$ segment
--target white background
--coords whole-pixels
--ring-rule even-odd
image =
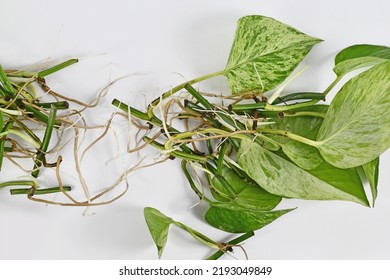
[[[325,1],[250,0],[210,1],[151,0],[135,1],[32,1],[2,0],[0,10],[0,62],[5,69],[20,68],[49,59],[58,60],[67,57],[80,57],[80,63],[49,78],[48,83],[61,93],[89,102],[110,80],[125,75],[133,75],[112,87],[107,97],[87,119],[94,124],[104,123],[115,110],[110,105],[111,99],[116,97],[139,108],[172,86],[192,78],[223,69],[225,65],[233,38],[237,19],[244,15],[255,14],[270,16],[293,26],[308,34],[326,40],[312,50],[304,64],[311,66],[296,82],[294,88],[321,92],[333,79],[332,68],[334,55],[343,48],[356,43],[390,45],[388,12],[390,8],[388,0],[352,1],[331,0]],[[75,207],[60,207],[31,202],[24,197],[11,197],[7,189],[0,190],[0,259],[157,259],[157,253],[143,218],[143,207],[148,206],[157,208],[166,214],[220,241],[230,240],[234,236],[209,227],[203,220],[204,205],[191,207],[198,202],[181,173],[178,162],[173,161],[129,174],[130,189],[122,199],[110,205],[87,209]],[[298,209],[257,232],[255,237],[245,242],[245,249],[251,259],[390,259],[390,187],[390,155],[387,151],[382,157],[379,184],[379,195],[375,208],[371,209],[348,202],[284,201],[280,208],[298,206]],[[111,142],[98,146],[84,161],[83,168],[92,193],[113,182],[118,172],[131,158],[106,166],[104,162],[116,156],[115,139],[110,132]],[[184,233],[172,227],[163,259],[203,259],[213,252],[199,245]],[[13,178],[17,171],[6,162],[0,174],[0,181]],[[216,79],[206,84],[216,91],[226,89],[226,80]],[[116,118],[118,135],[127,129],[127,123]],[[54,173],[44,171],[41,181],[55,182]],[[75,174],[68,170],[68,176],[64,176],[65,183],[74,182]],[[234,257],[242,259],[244,255],[237,249]],[[72,155],[64,155],[68,160],[72,162]],[[75,191],[80,190],[80,186],[75,184]],[[146,73],[140,77],[133,73]]]

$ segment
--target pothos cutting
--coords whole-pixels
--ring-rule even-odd
[[[295,209],[276,209],[282,199],[329,200],[348,201],[372,207],[377,196],[379,158],[390,146],[390,47],[364,44],[349,46],[335,55],[334,66],[335,80],[320,93],[305,89],[287,94],[284,89],[303,71],[297,68],[313,46],[322,41],[274,19],[263,16],[254,15],[240,18],[225,69],[176,85],[149,104],[144,112],[116,99],[112,102],[142,133],[137,133],[136,146],[130,151],[136,153],[150,145],[161,151],[162,161],[169,159],[181,160],[181,167],[189,185],[201,202],[209,206],[203,217],[211,226],[226,232],[242,234],[230,241],[218,242],[151,207],[145,207],[144,212],[147,225],[161,257],[167,241],[170,226],[175,225],[187,232],[198,241],[217,251],[208,259],[216,259],[228,252],[262,228]],[[4,157],[16,149],[34,160],[32,176],[37,178],[40,167],[48,165],[45,159],[52,131],[69,120],[56,117],[57,110],[69,105],[64,100],[48,103],[37,102],[30,83],[37,82],[45,86],[43,77],[76,62],[72,59],[64,64],[31,74],[21,71],[0,71],[0,167]],[[199,83],[217,76],[226,76],[231,91],[223,95],[199,91]],[[12,191],[27,194],[31,198],[38,194],[53,192],[67,193],[71,188],[62,186],[46,190],[36,188],[35,180],[4,182],[0,187],[28,184],[31,188]],[[41,140],[24,122],[35,121],[47,128]],[[22,148],[9,135],[20,136],[36,150]],[[330,102],[324,102],[330,91],[342,82],[345,83]],[[371,192],[370,199],[364,188],[365,180],[369,184]],[[90,199],[84,203],[73,203],[79,206],[94,205]]]
[[[307,90],[285,94],[284,89],[301,71],[295,69],[314,46],[322,40],[307,35],[294,28],[269,17],[254,15],[239,19],[235,37],[225,69],[183,83],[166,92],[152,102],[144,113],[115,99],[113,104],[129,114],[132,118],[147,122],[142,147],[149,145],[161,150],[162,154],[172,159],[181,160],[181,166],[190,186],[202,202],[208,203],[208,209],[204,214],[205,219],[211,226],[227,232],[244,234],[229,242],[223,243],[217,242],[150,207],[146,207],[144,211],[147,224],[160,256],[164,250],[170,225],[175,225],[185,230],[197,240],[218,251],[209,259],[215,259],[252,235],[257,230],[295,209],[275,209],[282,199],[331,200],[351,201],[366,206],[373,206],[377,195],[379,157],[390,146],[390,47],[374,45],[354,45],[346,48],[337,54],[334,61],[335,80],[322,92],[314,92]],[[231,92],[224,95],[201,92],[193,85],[216,76],[225,76],[229,83]],[[348,74],[356,73],[341,88],[329,104],[324,102],[329,92]],[[367,198],[363,185],[364,180],[368,181],[371,191],[371,199]],[[185,122],[185,129],[179,131],[175,126]],[[206,189],[200,177],[206,177]],[[361,73],[352,72],[359,69]],[[188,94],[184,98],[183,91]]]

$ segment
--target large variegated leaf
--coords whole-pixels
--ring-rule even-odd
[[[347,82],[334,98],[328,110],[317,137],[318,145],[317,147],[326,161],[340,168],[347,168],[360,166],[376,158],[386,150],[390,145],[390,61],[380,64],[360,74]]]
[[[337,54],[335,58],[335,66],[333,70],[338,76],[342,76],[351,71],[361,68],[375,65],[390,59],[390,48],[386,46],[370,45],[365,44],[361,45],[356,45],[346,48]]]
[[[272,18],[254,15],[255,16],[247,16],[239,19],[235,37],[226,67],[224,73],[227,77],[233,94],[248,92],[265,92],[274,88],[287,78],[316,43],[322,40],[311,37],[291,27]]]
[[[352,201],[365,205],[369,205],[361,182],[356,172],[350,170],[338,169],[325,162],[316,168],[309,171],[304,170],[288,160],[272,152],[265,149],[256,143],[246,140],[242,140],[237,156],[239,165],[252,179],[269,192],[278,195],[289,198],[295,198],[315,200],[339,200]]]

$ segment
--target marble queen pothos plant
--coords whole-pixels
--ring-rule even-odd
[[[231,251],[233,246],[252,236],[254,232],[294,209],[275,210],[282,199],[289,198],[312,200],[335,200],[350,201],[366,206],[373,206],[377,195],[379,156],[389,148],[390,140],[390,47],[374,45],[354,45],[346,48],[336,55],[334,68],[335,80],[322,92],[303,91],[286,94],[282,91],[301,71],[295,70],[314,45],[322,42],[272,18],[254,15],[239,19],[235,37],[225,69],[181,84],[163,94],[149,105],[144,113],[115,99],[112,104],[128,113],[133,119],[148,122],[143,146],[152,145],[169,158],[182,160],[182,169],[191,187],[201,200],[209,205],[204,219],[214,227],[227,232],[244,234],[231,241],[224,243],[216,242],[191,228],[166,216],[154,208],[147,207],[144,212],[147,224],[160,256],[164,250],[170,225],[175,225],[185,230],[197,240],[218,251],[209,259],[216,259],[224,253]],[[200,92],[192,86],[204,80],[223,75],[227,77],[232,95],[220,95]],[[329,92],[345,78],[350,76],[329,104],[323,102]],[[372,198],[370,203],[363,186],[364,180],[369,183]],[[173,127],[180,121],[186,124],[185,129],[181,131]],[[209,189],[201,185],[201,178],[205,178]]]
[[[162,151],[158,163],[168,159],[180,159],[183,172],[195,194],[208,206],[204,219],[212,226],[222,231],[243,234],[228,242],[217,242],[190,227],[167,216],[152,207],[145,207],[144,214],[149,229],[161,257],[165,247],[170,226],[174,225],[186,231],[199,242],[217,250],[209,259],[216,259],[253,235],[255,231],[265,226],[294,209],[276,209],[282,200],[290,198],[313,200],[338,200],[354,202],[366,206],[373,206],[377,196],[379,156],[390,147],[390,47],[374,45],[356,45],[345,48],[336,55],[334,68],[335,80],[322,92],[303,91],[290,93],[283,91],[303,70],[296,69],[315,44],[322,42],[274,19],[257,15],[244,17],[239,20],[235,37],[225,69],[183,83],[164,93],[150,104],[144,113],[115,99],[112,104],[126,112],[128,117],[143,133],[136,133],[137,145],[129,151],[137,153],[149,145]],[[16,151],[34,161],[31,178],[38,177],[40,166],[59,167],[60,159],[54,164],[47,164],[46,157],[52,133],[62,125],[76,125],[68,119],[57,115],[57,110],[68,108],[68,102],[46,86],[44,77],[78,61],[71,60],[37,72],[5,71],[0,67],[0,170],[5,155],[11,159]],[[0,187],[28,185],[28,189],[12,189],[11,194],[28,194],[28,198],[47,203],[51,201],[36,199],[34,195],[70,191],[70,187],[63,186],[38,190],[36,180],[0,182]],[[192,85],[217,76],[226,76],[232,92],[224,95],[201,92]],[[42,103],[35,94],[35,82],[55,98],[56,102]],[[91,202],[107,192],[104,191],[88,201],[65,204],[54,202],[54,204],[83,206],[104,204]],[[323,102],[333,88],[346,80],[331,102]],[[28,126],[31,122],[45,128],[42,139]],[[10,135],[16,135],[31,145],[26,148],[18,144]],[[367,180],[372,195],[370,201],[362,184]]]

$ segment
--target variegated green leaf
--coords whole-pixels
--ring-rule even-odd
[[[335,60],[335,66],[333,70],[338,76],[342,76],[351,71],[361,68],[375,65],[390,59],[390,48],[386,46],[371,45],[364,44],[360,45],[354,45],[344,49],[336,55]]]
[[[311,37],[291,27],[272,18],[254,15],[255,16],[247,16],[239,19],[235,37],[226,67],[224,73],[227,77],[233,94],[249,92],[265,92],[274,88],[287,78],[316,43],[322,40]]]
[[[206,213],[205,216],[206,221],[211,225],[221,230],[234,233],[240,233],[257,230],[271,223],[283,215],[295,209],[278,210],[270,211],[265,211],[250,209],[241,206],[228,203],[213,203]]]
[[[368,182],[369,183],[372,195],[372,200],[373,198],[372,205],[374,206],[376,198],[377,198],[377,191],[379,172],[379,157],[363,165],[363,170],[367,178]]]
[[[362,73],[348,81],[337,94],[331,103],[321,127],[317,139],[318,143],[317,147],[326,161],[340,168],[348,168],[360,166],[376,158],[386,150],[390,145],[390,61],[380,64]]]
[[[272,152],[265,149],[254,142],[246,140],[242,140],[237,157],[238,163],[245,172],[256,182],[269,192],[283,197],[316,200],[340,200],[351,201],[366,205],[368,204],[359,177],[353,178],[350,173],[353,171],[338,169],[324,162],[315,169],[308,171],[302,169],[288,160]]]

